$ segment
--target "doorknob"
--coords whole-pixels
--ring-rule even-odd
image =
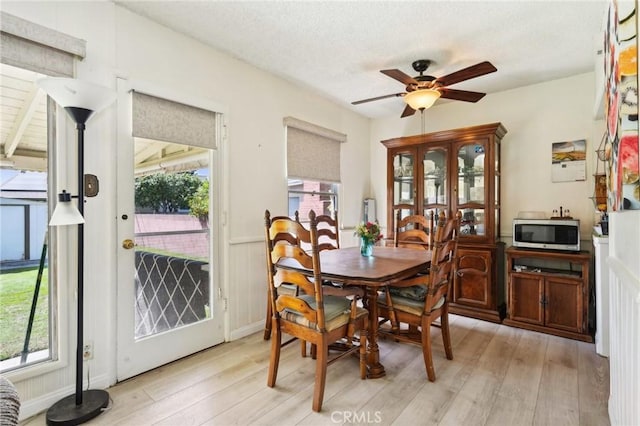
[[[122,243],[122,247],[126,249],[130,249],[134,248],[135,244],[134,244],[133,240],[129,239],[124,239]]]

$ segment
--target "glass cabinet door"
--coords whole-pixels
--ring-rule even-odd
[[[458,208],[462,210],[462,214],[461,233],[469,235],[485,235],[485,148],[484,144],[474,143],[459,146],[457,157],[458,174],[457,191],[457,200]]]
[[[437,147],[424,150],[422,155],[423,167],[423,200],[422,202],[423,210],[422,214],[427,217],[433,212],[437,221],[438,214],[442,210],[446,210],[449,202],[449,197],[448,166],[447,168],[448,154],[447,149],[442,147]]]
[[[394,174],[393,185],[393,202],[394,206],[403,204],[408,205],[415,205],[415,189],[414,176],[415,154],[404,152],[394,155],[393,160],[393,170]]]

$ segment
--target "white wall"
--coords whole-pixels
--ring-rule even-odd
[[[502,192],[501,237],[511,237],[511,222],[519,211],[544,211],[550,217],[553,209],[569,209],[573,217],[581,220],[582,240],[589,240],[595,216],[593,203],[588,197],[593,196],[594,185],[595,153],[604,132],[605,124],[603,120],[595,120],[593,116],[595,78],[593,72],[572,77],[488,95],[476,104],[457,101],[442,103],[425,111],[425,133],[496,122],[501,122],[508,131],[502,141]],[[373,121],[371,133],[371,170],[373,191],[380,207],[386,204],[386,149],[379,141],[395,137],[421,133],[420,113],[416,113],[413,117],[401,119],[393,117]],[[578,139],[587,139],[586,181],[551,183],[551,143]],[[386,212],[381,209],[379,213],[380,222],[386,224]],[[398,104],[398,117],[403,107]],[[482,82],[478,79],[479,88]]]
[[[369,120],[316,95],[211,49],[198,42],[137,16],[109,2],[2,2],[3,11],[87,41],[87,59],[77,64],[77,77],[116,89],[116,76],[146,82],[173,92],[197,95],[224,106],[227,111],[227,138],[224,145],[227,182],[226,213],[228,224],[225,231],[227,256],[225,292],[229,300],[229,330],[232,338],[258,329],[264,321],[266,290],[262,240],[264,209],[283,213],[287,208],[283,117],[291,116],[347,134],[347,142],[342,145],[342,182],[340,202],[340,221],[347,226],[354,226],[360,217],[362,199],[369,196]],[[115,381],[115,329],[116,255],[119,245],[116,239],[116,112],[117,104],[91,118],[86,131],[85,172],[95,174],[100,178],[100,194],[86,203],[85,248],[85,308],[85,338],[93,341],[95,357],[91,362],[92,388],[106,387]],[[74,368],[69,356],[75,349],[74,336],[75,288],[73,255],[73,232],[61,231],[62,251],[60,285],[61,361],[40,371],[39,375],[30,378],[24,373],[12,376],[22,399],[22,419],[47,408],[59,399],[73,392]],[[74,167],[64,167],[60,177],[60,187],[74,187]],[[68,120],[60,113],[59,130],[67,134],[59,140],[73,140],[75,133]],[[75,158],[74,143],[61,147],[61,163]]]

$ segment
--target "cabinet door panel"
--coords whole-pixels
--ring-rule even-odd
[[[490,288],[492,256],[490,252],[477,250],[458,249],[458,264],[456,274],[454,280],[454,302],[478,307],[491,308],[493,304],[493,299]]]
[[[582,308],[581,282],[578,280],[564,278],[548,277],[546,280],[546,297],[547,303],[546,307],[545,322],[547,326],[571,331],[582,332]]]
[[[416,202],[415,197],[415,153],[411,152],[399,152],[393,156],[393,205],[406,204],[415,205]]]
[[[457,151],[457,172],[458,179],[457,188],[458,204],[463,205],[469,203],[485,204],[485,164],[486,158],[485,154],[486,148],[484,143],[473,142],[467,144],[459,145]]]
[[[448,195],[449,190],[448,173],[448,150],[444,147],[437,147],[433,148],[425,148],[422,155],[423,169],[423,209],[443,207],[446,208],[449,202]]]
[[[509,316],[511,320],[531,323],[540,325],[544,325],[544,307],[543,303],[544,291],[544,279],[539,277],[524,274],[510,273]]]

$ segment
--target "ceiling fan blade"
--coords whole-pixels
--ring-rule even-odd
[[[446,88],[439,88],[438,90],[441,94],[441,98],[444,98],[469,102],[476,102],[483,98],[487,94],[483,93],[470,91],[450,89]]]
[[[380,96],[366,99],[352,102],[352,105],[356,105],[364,103],[378,100],[393,97],[398,97],[402,96],[406,93],[402,92],[398,93]]]
[[[407,104],[401,116],[401,118],[402,118],[413,115],[416,111]]]
[[[436,83],[441,86],[447,86],[494,72],[498,70],[490,62],[486,61],[460,70],[442,77],[436,79]]]
[[[413,84],[419,84],[416,80],[403,72],[397,69],[391,69],[389,70],[381,70],[380,72],[406,85]]]

